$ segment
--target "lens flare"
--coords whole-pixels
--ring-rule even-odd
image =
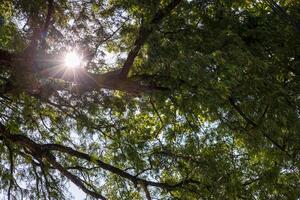
[[[80,66],[82,63],[82,59],[81,57],[77,52],[74,51],[66,53],[64,60],[65,66],[68,67],[73,68],[80,67]]]

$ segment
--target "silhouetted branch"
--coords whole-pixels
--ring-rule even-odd
[[[42,162],[43,159],[47,160],[51,165],[76,185],[86,193],[98,199],[105,200],[107,199],[100,194],[93,191],[89,190],[79,178],[68,171],[60,164],[57,162],[55,158],[49,151],[42,148],[44,146],[38,144],[24,135],[16,134],[12,134],[7,131],[4,125],[0,123],[0,136],[1,136],[6,140],[13,143],[18,145],[21,147],[28,149],[28,153],[41,162]]]
[[[46,44],[46,39],[48,32],[49,27],[52,15],[53,15],[54,11],[54,4],[53,0],[48,0],[48,7],[47,14],[44,25],[41,35],[41,45],[44,49]]]
[[[43,29],[43,33],[46,34],[48,31],[52,15],[53,15],[54,9],[54,5],[53,0],[48,0],[48,7],[47,14],[44,25]]]
[[[112,173],[129,180],[135,185],[142,185],[143,187],[152,186],[157,187],[168,190],[174,190],[188,184],[192,183],[201,184],[201,183],[195,180],[189,180],[191,179],[184,180],[175,184],[171,184],[159,182],[150,181],[137,177],[126,172],[125,171],[104,162],[99,159],[94,159],[88,154],[77,151],[69,147],[57,144],[38,144],[24,135],[18,134],[12,134],[7,131],[4,125],[0,123],[0,135],[5,139],[18,145],[28,149],[30,154],[35,158],[38,159],[44,158],[56,169],[58,170],[71,181],[85,192],[90,195],[97,198],[105,199],[103,196],[88,189],[85,186],[79,178],[68,171],[62,165],[57,162],[55,158],[51,153],[51,151],[56,151],[69,154],[69,156],[72,156],[86,160],[92,163],[96,163],[99,167]]]
[[[164,8],[158,10],[156,14],[153,17],[150,23],[148,24],[142,24],[139,30],[139,32],[133,47],[129,53],[125,62],[122,67],[122,70],[120,74],[120,77],[124,79],[127,78],[128,73],[133,64],[135,59],[139,52],[141,48],[144,44],[148,38],[150,34],[154,31],[154,27],[161,23],[162,19],[168,15],[169,15],[172,10],[182,1],[180,0],[173,0],[169,5]]]
[[[247,116],[235,102],[235,100],[231,97],[228,98],[228,99],[233,108],[235,109],[244,120],[254,128],[258,128],[258,124],[252,120],[248,117]],[[263,133],[263,136],[279,149],[284,152],[290,157],[292,156],[287,152],[285,148],[272,138],[269,134],[265,133]],[[267,107],[264,112],[262,116],[264,116],[266,111],[268,107]]]
[[[6,65],[10,66],[12,63],[12,59],[14,56],[13,54],[8,51],[1,49],[0,50],[0,65],[3,66],[1,65]]]

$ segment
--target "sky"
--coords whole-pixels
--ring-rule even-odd
[[[70,185],[69,191],[72,195],[74,197],[73,200],[84,200],[86,196],[84,192],[75,185],[72,183]]]
[[[86,196],[84,192],[81,191],[83,190],[80,190],[77,186],[72,183],[70,185],[69,191],[72,195],[73,196],[72,200],[84,200]],[[3,200],[7,199],[7,194],[2,192],[0,192],[0,199]]]

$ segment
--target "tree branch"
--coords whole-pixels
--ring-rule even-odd
[[[141,48],[144,44],[148,38],[150,34],[154,31],[155,26],[156,26],[161,22],[163,18],[170,14],[170,12],[182,1],[180,0],[173,0],[169,5],[164,8],[158,10],[156,14],[153,17],[150,23],[145,25],[146,24],[142,24],[139,30],[139,32],[134,44],[133,47],[129,53],[125,62],[122,67],[122,72],[121,70],[120,76],[122,79],[126,79],[128,75],[129,71],[133,64],[135,59],[139,52]]]
[[[47,14],[44,25],[41,35],[41,45],[44,49],[46,45],[46,39],[50,23],[52,15],[53,15],[54,9],[54,4],[53,0],[48,0],[48,7]]]
[[[14,56],[13,54],[8,51],[0,49],[0,65],[6,65],[10,66],[12,63],[12,59]]]
[[[47,34],[49,27],[51,18],[54,11],[54,5],[53,0],[48,0],[48,9],[47,14],[44,25],[43,29],[43,33],[46,34]]]
[[[235,100],[231,97],[228,98],[228,99],[233,108],[239,113],[239,114],[246,122],[254,127],[257,127],[257,124],[249,118],[248,118],[244,112],[242,112],[242,111],[238,105],[236,104]]]
[[[1,136],[6,140],[18,145],[29,150],[30,155],[31,155],[38,160],[42,161],[42,158],[46,159],[51,165],[76,185],[86,193],[98,199],[105,200],[107,199],[100,194],[92,191],[87,188],[86,187],[79,178],[68,171],[60,164],[56,161],[55,157],[47,150],[45,152],[45,148],[41,148],[44,146],[39,144],[38,144],[32,140],[25,136],[20,134],[11,134],[11,133],[7,131],[4,125],[0,123],[0,136]]]
[[[45,155],[46,160],[55,168],[58,170],[65,176],[70,180],[76,185],[84,191],[85,193],[90,195],[98,199],[105,200],[106,200],[106,198],[100,194],[92,191],[86,188],[86,187],[79,178],[68,171],[60,164],[56,161],[54,156],[52,154],[48,153]]]
[[[235,102],[235,100],[231,97],[228,98],[228,99],[233,108],[235,109],[244,120],[254,128],[258,128],[258,124],[246,116],[246,115]],[[292,157],[286,149],[271,137],[270,136],[269,134],[265,133],[263,133],[263,136],[279,149],[283,152],[287,154],[290,157]],[[264,116],[266,111],[266,108],[265,110],[262,116]]]
[[[151,198],[152,200],[151,195],[146,185],[142,185],[143,188],[146,196],[147,200],[151,200]]]
[[[200,184],[199,182],[192,180],[184,180],[180,182],[175,184],[171,184],[158,182],[148,181],[144,179],[139,178],[128,173],[118,168],[104,162],[98,159],[94,160],[90,155],[75,150],[69,147],[64,146],[57,144],[43,144],[45,145],[41,145],[42,150],[46,150],[51,151],[53,150],[66,153],[72,156],[74,156],[78,158],[84,159],[90,162],[94,162],[96,161],[99,167],[112,173],[122,177],[129,180],[135,184],[135,185],[140,184],[142,184],[146,186],[152,186],[157,187],[168,190],[173,190],[185,184],[193,183],[197,183],[196,182]]]
[[[89,72],[82,68],[72,69],[67,69],[63,66],[59,65],[56,67],[49,68],[40,72],[42,78],[48,79],[49,78],[54,78],[74,83],[78,91],[82,93],[89,91],[96,91],[102,89],[117,90],[125,92],[129,94],[137,95],[143,93],[148,93],[165,90],[167,89],[157,86],[151,86],[140,84],[142,82],[129,79],[121,79],[119,76],[120,70],[113,71],[102,74],[96,74]],[[65,90],[66,88],[59,87],[60,90]],[[45,86],[46,88],[50,88],[46,85]],[[74,73],[75,75],[76,78],[74,78]]]
[[[20,146],[25,147],[29,149],[31,155],[36,158],[45,158],[52,166],[58,170],[75,184],[88,194],[89,194],[95,197],[102,198],[100,195],[89,190],[84,186],[80,179],[69,172],[55,160],[55,157],[49,151],[57,151],[68,154],[72,156],[86,160],[92,163],[96,162],[99,167],[112,173],[129,180],[136,185],[141,184],[145,186],[152,186],[157,187],[168,190],[173,190],[187,184],[192,183],[196,183],[200,184],[200,182],[193,180],[184,180],[175,184],[171,184],[158,182],[150,181],[137,177],[126,172],[118,168],[104,162],[98,159],[93,159],[90,155],[75,150],[69,147],[57,144],[38,144],[24,135],[18,134],[12,134],[7,131],[4,125],[0,123],[0,136],[4,137],[5,139],[17,144]]]
[[[88,154],[77,151],[69,147],[64,146],[57,144],[45,144],[40,147],[44,150],[53,151],[57,151],[69,154],[69,155],[86,160],[90,162],[94,162],[96,161],[99,167],[112,173],[122,177],[131,181],[136,185],[140,183],[142,183],[146,185],[154,186],[162,188],[169,189],[174,188],[174,185],[170,185],[166,183],[162,183],[149,181],[139,178],[124,171],[118,168],[104,162],[100,160],[99,159],[95,160],[89,155]]]
[[[13,175],[14,171],[14,167],[13,152],[9,144],[5,145],[7,146],[9,159],[10,163],[10,175],[9,186],[7,195],[8,199],[9,200],[11,199],[11,190],[13,186],[14,181],[14,177]]]

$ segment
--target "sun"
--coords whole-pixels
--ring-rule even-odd
[[[80,67],[80,66],[82,63],[82,58],[76,51],[72,51],[67,53],[66,54],[64,60],[65,66],[68,67],[73,68]]]

